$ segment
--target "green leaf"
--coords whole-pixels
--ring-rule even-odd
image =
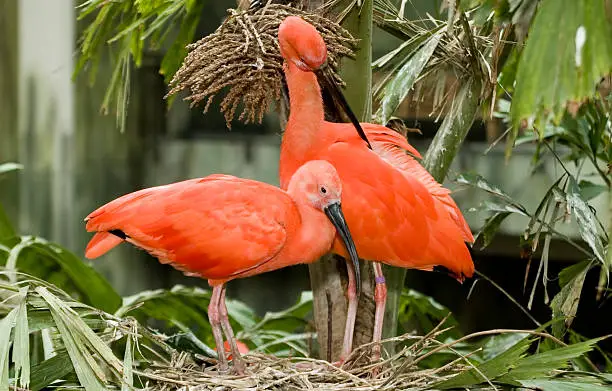
[[[164,77],[166,83],[168,85],[173,76],[180,67],[187,54],[187,49],[186,44],[192,41],[201,16],[204,3],[204,1],[198,1],[192,6],[187,6],[186,12],[180,25],[180,29],[177,37],[164,56],[160,68],[160,72]]]
[[[591,263],[587,261],[573,265],[563,270],[560,274],[560,283],[562,287],[561,291],[557,293],[551,302],[550,306],[553,312],[553,318],[557,318],[561,317],[565,318],[563,322],[556,322],[552,324],[553,335],[559,338],[565,333],[565,328],[570,326],[576,314],[582,290],[587,273],[590,269]]]
[[[447,174],[451,164],[473,123],[479,107],[481,91],[481,81],[475,78],[471,78],[463,82],[453,101],[450,108],[429,147],[426,153],[423,161],[423,165],[438,182],[443,182]]]
[[[584,180],[581,180],[578,185],[580,189],[579,193],[582,200],[586,201],[585,202],[590,200],[607,191],[609,189],[604,185],[596,184],[592,182]]]
[[[10,162],[8,163],[4,163],[0,164],[0,175],[13,171],[23,169],[23,165],[15,163]]]
[[[520,381],[521,385],[530,389],[542,391],[610,391],[610,384],[606,385],[594,383],[592,379],[584,378],[579,378],[574,380],[564,380],[542,379],[524,380]]]
[[[604,259],[604,247],[602,239],[598,232],[598,223],[596,215],[589,205],[581,196],[579,187],[573,177],[569,177],[566,199],[568,204],[572,211],[572,213],[576,219],[581,236],[589,246],[598,260],[603,264],[608,272],[612,266],[607,264]]]
[[[123,376],[122,391],[129,391],[133,389],[133,358],[134,360],[132,349],[132,337],[128,335],[126,338],[126,346],[124,356],[123,366],[124,370]]]
[[[123,372],[122,364],[113,353],[109,346],[85,324],[79,315],[44,287],[37,287],[36,291],[47,303],[62,339],[67,350],[80,383],[87,390],[106,390],[104,383],[106,379],[105,373],[94,359],[93,355],[98,357],[111,369],[119,373]]]
[[[31,387],[31,391],[38,391],[48,386],[55,381],[66,377],[66,376],[74,371],[70,357],[68,353],[65,349],[63,349],[56,352],[56,355],[39,363],[32,368]]]
[[[77,341],[73,335],[69,327],[63,319],[60,309],[49,303],[52,314],[61,337],[70,357],[74,369],[81,385],[88,391],[101,391],[105,390],[104,385],[100,378],[104,375],[100,367],[91,358],[88,352],[84,348],[81,343],[83,341]],[[38,294],[44,297],[39,290]]]
[[[10,339],[14,325],[15,326],[18,310],[18,308],[13,308],[4,318],[0,320],[0,388],[7,391],[9,388],[9,357]]]
[[[496,381],[503,382],[508,382],[514,385],[517,381],[543,377],[550,374],[553,370],[561,369],[567,366],[569,361],[579,357],[592,350],[594,345],[604,338],[596,338],[590,340],[551,350],[541,353],[527,356],[519,360],[511,370],[507,374],[496,379]]]
[[[492,210],[502,212],[521,212],[527,215],[526,209],[521,205],[516,202],[513,198],[498,187],[479,175],[472,173],[463,173],[456,179],[456,183],[469,185],[471,187],[477,188],[485,191],[508,203],[516,208],[511,210],[503,208],[499,209],[493,209],[494,206],[498,205],[494,203],[486,204],[484,205],[489,207],[485,210]]]
[[[16,236],[16,233],[13,228],[1,204],[0,206],[0,243],[1,243],[3,239],[12,237]]]
[[[244,329],[237,334],[238,338],[244,341],[251,341],[256,348],[277,355],[282,355],[287,349],[291,349],[294,356],[296,352],[307,357],[307,348],[305,340],[312,335],[309,333],[300,333],[308,323],[308,314],[312,312],[313,300],[313,296],[311,291],[306,291],[301,294],[297,302],[292,306],[285,310],[276,312],[267,312],[259,322],[253,325],[245,325]],[[228,313],[236,319],[236,313],[235,308],[228,303]],[[256,319],[254,314],[249,316],[250,320]]]
[[[557,120],[561,116],[568,101],[579,102],[593,95],[596,86],[604,75],[612,70],[612,25],[608,19],[604,0],[542,0],[531,27],[527,41],[518,66],[516,85],[511,112],[514,126],[518,127],[523,119],[534,122],[538,129],[542,129],[549,111]]]
[[[409,58],[404,60],[404,64],[393,75],[387,83],[381,95],[382,97],[379,108],[376,114],[376,120],[380,123],[385,124],[403,101],[413,87],[432,55],[446,30],[442,30],[430,36],[420,48],[414,52]]]
[[[297,302],[292,306],[283,311],[273,312],[267,312],[259,323],[248,331],[261,330],[259,329],[274,330],[293,332],[298,328],[304,326],[307,322],[306,315],[312,311],[313,301],[313,295],[311,291],[302,292]]]
[[[15,384],[19,384],[23,388],[27,389],[29,387],[30,379],[30,355],[29,336],[28,315],[26,305],[26,300],[28,292],[28,286],[21,288],[19,293],[20,301],[17,308],[16,321],[14,331],[13,354],[12,360],[15,365],[14,367],[15,375],[14,374]]]
[[[12,268],[14,263],[15,267],[21,271],[38,277],[53,283],[72,294],[76,295],[85,303],[107,312],[114,312],[121,305],[121,298],[115,291],[107,280],[92,267],[61,246],[46,241],[40,238],[30,237],[23,237],[20,243],[12,249],[7,262],[7,268]]]
[[[432,385],[432,389],[445,389],[466,387],[494,380],[498,377],[507,373],[521,358],[530,346],[532,341],[529,337],[524,337],[511,347],[500,354],[474,368],[467,370],[439,383]]]
[[[424,335],[432,330],[447,316],[452,312],[449,309],[431,297],[411,289],[405,289],[401,292],[399,308],[399,324],[403,326],[409,325],[411,330],[416,328],[420,334]],[[443,327],[454,327],[443,335],[454,338],[458,338],[462,336],[462,332],[459,328],[459,324],[453,316],[449,316]]]
[[[210,291],[195,287],[190,288],[178,285],[169,290],[158,290],[141,292],[136,295],[125,298],[123,306],[116,311],[115,315],[120,317],[131,316],[135,318],[142,324],[146,324],[154,320],[163,321],[169,328],[169,332],[183,332],[183,326],[192,331],[197,338],[209,345],[215,345],[212,336],[212,332],[207,315],[208,306],[211,295]]]
[[[522,340],[530,334],[526,333],[505,333],[503,334],[493,335],[486,339],[486,342],[482,346],[483,350],[482,352],[482,356],[484,360],[490,360],[498,356],[503,353],[507,350],[511,348]]]

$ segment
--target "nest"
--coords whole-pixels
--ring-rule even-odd
[[[185,391],[220,390],[320,390],[341,391],[357,389],[363,391],[409,389],[427,389],[444,380],[470,368],[465,356],[460,356],[448,364],[436,369],[423,369],[418,367],[418,363],[432,352],[451,348],[450,344],[443,344],[436,339],[448,329],[434,331],[425,336],[416,336],[408,334],[383,341],[383,345],[390,342],[407,345],[401,351],[377,363],[370,363],[368,359],[372,344],[364,345],[354,350],[348,361],[340,368],[326,361],[307,358],[281,358],[252,352],[243,357],[248,367],[248,374],[244,376],[219,374],[215,365],[207,366],[195,363],[192,357],[185,353],[177,354],[170,365],[152,367],[143,374],[149,379],[149,389],[160,391],[180,390]],[[213,363],[211,359],[203,358],[203,362]]]
[[[340,57],[345,56],[352,56],[358,41],[338,24],[322,16],[289,6],[269,3],[255,11],[244,11],[228,10],[229,15],[219,28],[213,33],[188,46],[189,52],[180,68],[171,80],[169,96],[183,90],[189,91],[185,100],[191,101],[191,108],[203,101],[205,113],[218,94],[227,91],[220,104],[220,109],[229,128],[238,108],[242,104],[238,120],[245,123],[262,122],[264,114],[271,105],[281,99],[283,74],[283,59],[280,52],[277,36],[279,24],[288,16],[297,15],[315,26],[326,42],[328,53],[328,64],[338,83],[343,84],[337,73]]]

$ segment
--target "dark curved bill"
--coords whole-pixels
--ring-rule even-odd
[[[346,100],[339,86],[334,79],[326,64],[324,66],[314,72],[317,77],[320,86],[331,94],[335,102],[337,102],[344,113],[350,120],[356,129],[359,135],[367,144],[370,149],[372,149],[371,145],[359,121]]]
[[[356,284],[356,289],[357,297],[359,297],[361,289],[361,284],[359,262],[357,251],[344,216],[341,207],[340,203],[334,203],[323,209],[324,211],[336,229],[342,240],[349,254],[350,259],[353,264]]]

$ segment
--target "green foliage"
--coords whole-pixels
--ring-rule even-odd
[[[31,274],[61,287],[77,298],[85,303],[110,312],[115,310],[121,305],[121,299],[108,282],[91,266],[87,264],[70,252],[59,245],[40,238],[28,236],[18,237],[10,236],[0,240],[0,265],[4,265],[9,271],[16,270]],[[0,228],[0,232],[5,230]]]
[[[375,69],[379,68],[381,69],[390,68],[386,74],[384,81],[380,83],[376,95],[380,101],[380,105],[374,117],[378,123],[386,124],[413,87],[417,79],[420,75],[432,56],[445,30],[440,28],[436,28],[432,35],[418,35],[413,38],[402,43],[399,47],[377,60],[372,64]],[[407,54],[402,56],[401,52],[407,52]]]
[[[405,332],[411,330],[415,330],[419,333],[424,335],[432,331],[438,324],[444,320],[444,326],[453,328],[443,335],[458,339],[463,335],[458,327],[460,325],[451,314],[450,310],[430,297],[420,293],[411,289],[404,289],[401,293],[399,309],[399,323]]]
[[[79,20],[87,18],[88,24],[81,36],[79,49],[80,55],[74,71],[75,76],[89,67],[89,81],[93,84],[96,79],[98,67],[105,49],[109,47],[115,56],[112,60],[114,68],[102,106],[102,112],[109,112],[111,104],[116,103],[117,123],[124,131],[130,88],[132,66],[140,67],[146,50],[157,50],[166,49],[161,65],[160,72],[168,83],[181,64],[187,53],[186,46],[192,42],[205,1],[192,0],[150,0],[126,1],[87,0],[80,5]]]
[[[132,316],[142,324],[153,325],[161,321],[164,326],[165,332],[174,334],[171,343],[176,346],[189,346],[193,350],[210,355],[214,341],[207,314],[211,293],[207,290],[176,286],[170,290],[145,291],[124,299],[124,305],[114,314],[121,317]],[[226,300],[230,321],[236,333],[237,338],[252,348],[280,356],[298,355],[308,356],[306,341],[313,336],[302,332],[307,324],[306,317],[312,310],[312,293],[304,292],[296,304],[284,311],[267,313],[261,319],[248,307],[243,303],[235,300]]]
[[[20,274],[17,282],[9,282],[11,272],[5,271],[0,274],[0,293],[6,298],[6,293],[18,291],[6,300],[9,310],[0,323],[0,362],[5,357],[8,361],[9,342],[12,342],[13,376],[21,387],[39,390],[57,380],[66,385],[79,384],[87,390],[107,390],[110,383],[121,383],[123,368],[123,362],[117,358],[112,349],[118,341],[129,339],[137,339],[145,351],[155,352],[159,360],[163,358],[162,352],[171,352],[171,348],[148,331],[141,328],[133,320],[116,318],[109,314],[73,300],[68,294],[49,284],[32,276]],[[46,355],[41,361],[36,361],[33,346],[45,344],[54,351],[54,356]],[[2,384],[8,387],[8,363],[4,364],[6,372],[2,374]],[[45,321],[41,323],[41,314]],[[140,359],[147,358],[139,354]]]
[[[511,367],[524,356],[532,341],[530,338],[524,337],[520,341],[501,353],[473,368],[436,385],[440,389],[446,389],[471,386],[490,381],[508,373]]]
[[[0,179],[3,174],[13,171],[23,169],[23,166],[20,164],[9,162],[8,163],[4,163],[0,164]]]
[[[612,26],[607,16],[604,0],[542,0],[529,31],[529,36],[519,62],[512,108],[511,109],[515,135],[520,125],[520,121],[525,119],[537,129],[543,129],[551,115],[556,120],[562,118],[567,102],[580,102],[593,96],[595,89],[602,77],[612,71]]]

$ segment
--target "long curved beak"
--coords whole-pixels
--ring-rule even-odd
[[[359,262],[357,251],[344,216],[339,202],[337,203],[333,203],[323,209],[325,213],[335,227],[343,242],[349,254],[350,259],[354,267],[356,284],[356,293],[358,298],[361,290],[361,284]]]
[[[321,87],[327,91],[332,95],[334,102],[338,104],[343,113],[347,116],[356,129],[359,135],[367,144],[369,149],[372,149],[371,145],[359,121],[346,100],[339,86],[335,81],[326,63],[322,67],[314,71],[315,74]]]

